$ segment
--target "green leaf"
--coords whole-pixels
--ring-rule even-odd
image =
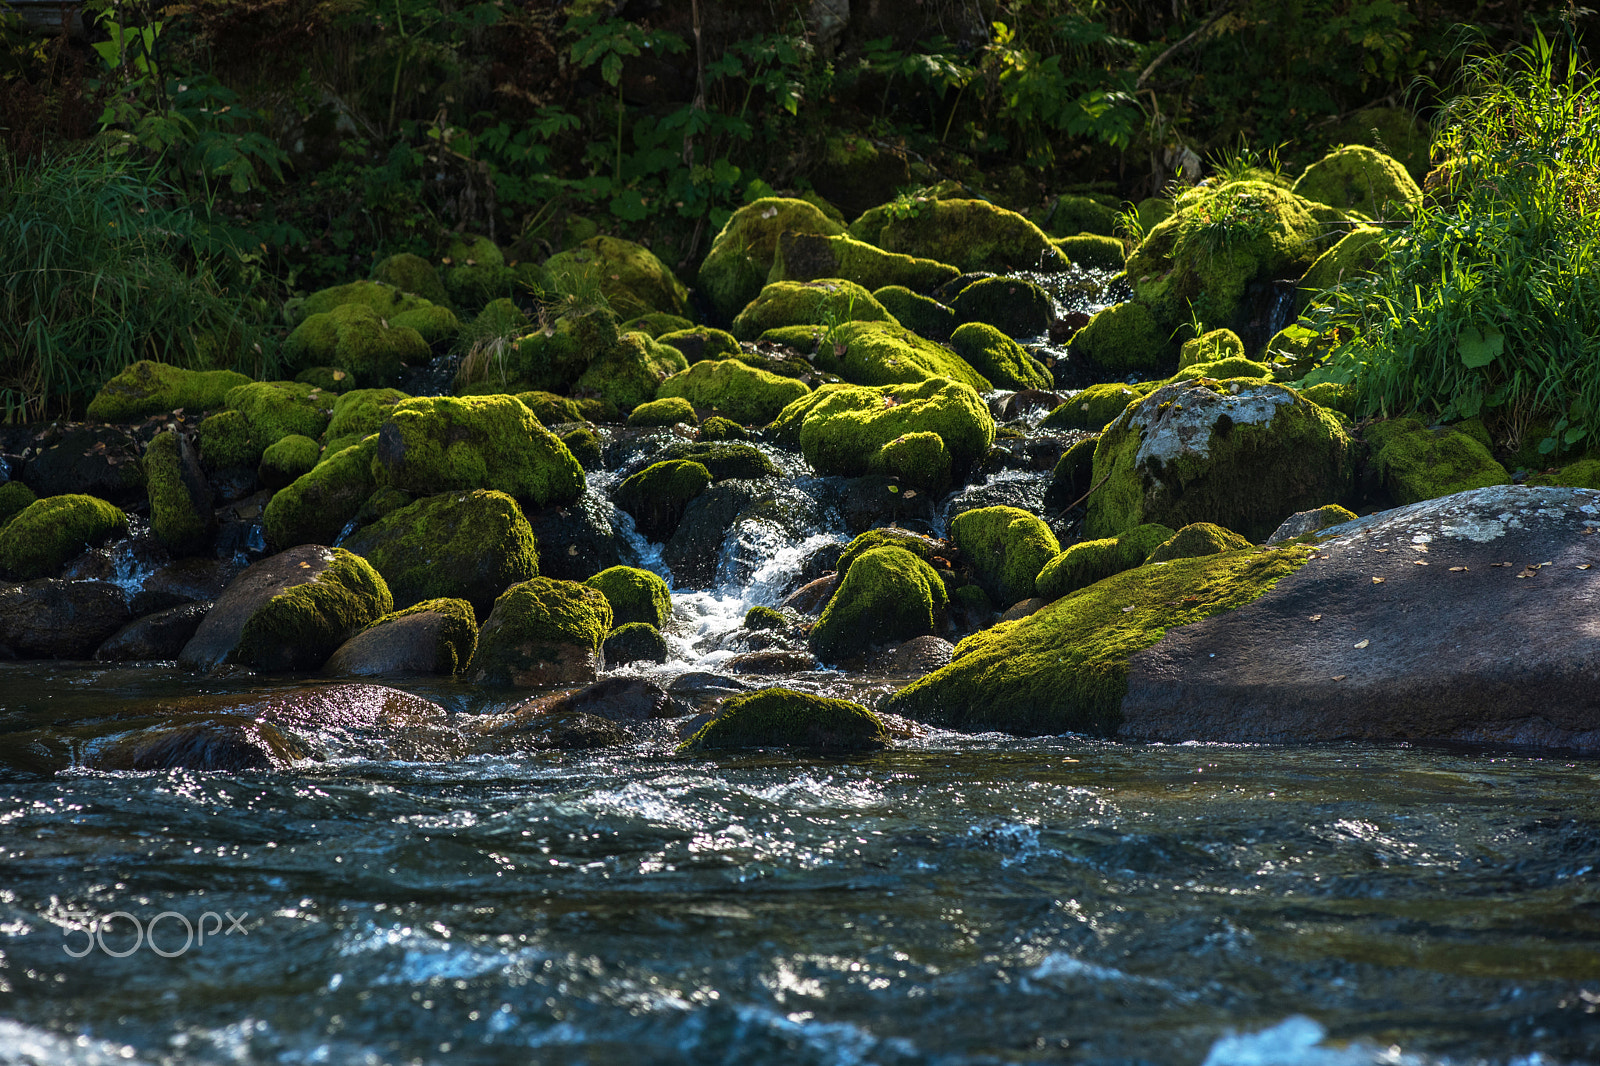
[[[1504,334],[1491,326],[1487,332],[1480,332],[1476,327],[1466,326],[1459,332],[1457,345],[1463,364],[1470,369],[1482,368],[1493,362],[1504,350]]]

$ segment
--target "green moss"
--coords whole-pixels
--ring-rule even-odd
[[[659,340],[668,334],[691,330],[695,328],[693,323],[690,319],[677,315],[658,312],[653,312],[630,319],[621,325],[621,332],[641,332]]]
[[[1084,534],[1091,537],[1113,536],[1147,521],[1178,528],[1196,521],[1211,521],[1256,540],[1265,540],[1288,515],[1343,498],[1349,490],[1351,474],[1350,442],[1331,414],[1282,386],[1252,378],[1222,381],[1168,384],[1154,391],[1108,426],[1096,446],[1093,477],[1100,486],[1089,498]]]
[[[301,435],[289,435],[272,444],[263,451],[257,474],[263,484],[274,489],[286,486],[313,469],[321,460],[322,446],[312,439]]]
[[[1067,236],[1077,234],[1110,238],[1116,234],[1119,221],[1119,212],[1115,207],[1088,196],[1064,194],[1055,198],[1039,219],[1041,227],[1049,233]]]
[[[907,212],[895,204],[869,209],[849,227],[850,236],[885,250],[946,263],[964,272],[983,271],[998,273],[1035,269],[1058,256],[1046,235],[1023,216],[977,199],[917,200],[914,212]]]
[[[928,339],[941,340],[950,337],[957,324],[956,314],[952,309],[930,297],[918,294],[903,286],[885,286],[871,293],[903,326]]]
[[[698,286],[722,321],[730,320],[761,292],[772,267],[779,235],[786,231],[832,235],[844,232],[844,227],[806,201],[773,197],[759,199],[736,210],[714,240],[698,274]]]
[[[842,582],[856,558],[875,548],[890,546],[910,552],[925,562],[930,562],[941,548],[941,543],[935,539],[899,527],[886,527],[868,530],[856,536],[841,554],[835,565],[836,574]]]
[[[941,494],[950,487],[952,480],[952,464],[949,452],[938,434],[925,431],[905,434],[886,443],[873,454],[868,463],[868,473],[893,476],[907,486],[935,495]]]
[[[995,386],[961,356],[896,324],[862,322],[844,324],[834,330],[828,342],[812,359],[818,369],[837,374],[853,384],[883,386],[904,382],[918,382],[941,378],[959,382],[979,392],[989,391]]]
[[[1391,107],[1373,107],[1360,110],[1329,129],[1331,143],[1361,144],[1379,148],[1401,163],[1414,180],[1420,181],[1429,170],[1430,140],[1428,131],[1408,109]]]
[[[640,661],[663,663],[669,658],[670,650],[665,638],[655,627],[643,622],[634,622],[619,625],[608,634],[602,645],[604,657],[609,668]]]
[[[437,598],[423,601],[384,615],[368,627],[370,629],[414,615],[433,614],[442,618],[438,632],[434,662],[442,671],[457,676],[465,671],[476,649],[478,634],[478,627],[473,606],[462,598]]]
[[[176,432],[164,431],[153,438],[145,450],[143,466],[150,506],[152,528],[158,540],[175,556],[197,555],[209,546],[212,520],[210,493],[196,470],[184,461],[185,444]]]
[[[547,427],[562,424],[586,421],[578,401],[567,397],[563,397],[546,391],[536,390],[516,394],[517,399],[523,403],[534,415],[539,422]]]
[[[677,349],[657,342],[642,333],[626,333],[594,360],[576,382],[574,388],[596,393],[625,412],[654,399],[662,382],[672,375],[688,369],[687,361]]]
[[[1191,338],[1183,343],[1180,350],[1178,365],[1180,370],[1197,364],[1210,363],[1236,358],[1243,359],[1246,355],[1244,344],[1234,331],[1223,328],[1209,331],[1201,336]]]
[[[1087,233],[1055,239],[1052,243],[1070,263],[1088,269],[1119,271],[1124,267],[1126,252],[1122,241],[1112,236],[1105,236]]]
[[[561,434],[559,438],[586,471],[599,469],[602,464],[602,448],[594,432],[585,427],[578,427]]]
[[[748,366],[736,360],[720,360],[696,363],[661,383],[658,395],[663,398],[681,398],[695,407],[712,410],[735,421],[748,424],[767,424],[790,403],[809,394],[810,389],[802,382]]]
[[[1416,418],[1401,418],[1369,424],[1362,432],[1371,449],[1371,460],[1397,503],[1404,505],[1482,487],[1509,484],[1510,478],[1505,468],[1495,460],[1484,445],[1466,433],[1449,426],[1430,429]]]
[[[560,663],[576,649],[598,657],[605,635],[612,629],[612,611],[602,592],[578,583],[540,577],[510,587],[495,602],[494,607],[480,631],[478,647],[469,670],[470,678],[477,683],[518,684],[520,677]]]
[[[743,621],[743,628],[750,631],[777,630],[787,629],[791,624],[790,619],[780,611],[771,607],[758,605],[752,607],[747,611]]]
[[[1053,387],[1053,379],[1049,371],[1021,346],[999,329],[985,322],[969,322],[955,330],[951,338],[951,343],[957,354],[992,383],[995,388],[1016,390],[1029,389],[1047,390]]]
[[[698,420],[693,405],[687,400],[674,395],[639,405],[628,415],[627,424],[634,427],[669,427],[678,423],[697,424]]]
[[[585,420],[594,423],[608,423],[613,424],[622,422],[622,415],[616,405],[603,397],[589,396],[577,397],[579,408]]]
[[[898,546],[887,545],[866,550],[854,558],[810,635],[810,648],[821,661],[832,662],[857,656],[872,647],[897,643],[914,637],[933,633],[947,601],[944,585],[935,570],[916,555]]]
[[[1125,302],[1104,308],[1093,315],[1087,324],[1073,335],[1069,348],[1073,357],[1086,360],[1115,373],[1153,369],[1169,358],[1170,341],[1148,309],[1141,303]]]
[[[249,428],[249,446],[254,452],[246,465],[254,465],[267,447],[286,436],[295,435],[318,438],[329,425],[336,397],[313,386],[292,382],[278,381],[245,384],[230,390],[226,396],[227,407],[243,416]]]
[[[1206,378],[1220,380],[1238,378],[1250,378],[1273,379],[1273,369],[1265,364],[1236,356],[1215,361],[1195,363],[1180,370],[1166,381],[1171,382],[1191,381]]]
[[[708,470],[714,483],[734,478],[749,479],[781,476],[780,470],[766,455],[753,445],[740,442],[677,441],[664,446],[656,455],[656,461],[687,460],[701,464]]]
[[[1147,524],[1135,528],[1118,537],[1078,542],[1053,558],[1040,570],[1035,581],[1035,592],[1038,597],[1052,601],[1118,573],[1143,565],[1152,551],[1174,535],[1170,528],[1157,524]]]
[[[974,584],[960,585],[949,593],[951,605],[976,615],[994,614],[994,603],[979,585]]]
[[[374,269],[374,279],[392,286],[403,292],[413,294],[436,304],[442,305],[448,302],[448,297],[437,271],[426,259],[412,253],[398,253],[381,260]]]
[[[1294,191],[1301,197],[1337,208],[1358,211],[1369,217],[1383,220],[1404,218],[1408,209],[1422,202],[1422,190],[1400,162],[1371,148],[1359,145],[1345,145],[1307,167],[1295,184]]]
[[[345,370],[332,367],[313,367],[298,372],[294,378],[295,383],[309,385],[332,395],[339,395],[354,389],[358,383],[355,375]]]
[[[1152,563],[1213,555],[1252,547],[1251,542],[1235,533],[1213,523],[1202,522],[1188,524],[1162,542],[1150,552],[1146,561]]]
[[[949,304],[963,323],[986,323],[1008,337],[1033,337],[1047,333],[1054,316],[1052,299],[1042,288],[1030,282],[1013,277],[980,278],[962,288]]]
[[[707,468],[699,463],[685,460],[670,460],[655,463],[626,479],[619,485],[615,495],[615,504],[634,518],[639,531],[649,539],[660,542],[665,542],[676,528],[689,501],[711,484],[711,476]]]
[[[1327,409],[1349,415],[1355,407],[1355,398],[1348,386],[1332,382],[1322,382],[1301,389],[1300,393],[1305,399]]]
[[[374,472],[377,485],[422,494],[461,489],[496,489],[540,507],[574,502],[585,492],[584,470],[562,442],[542,426],[515,396],[413,398],[396,403],[380,433]]]
[[[1117,382],[1088,386],[1051,411],[1041,424],[1041,429],[1066,430],[1079,429],[1097,432],[1120,415],[1129,404],[1141,399],[1160,385],[1156,381],[1129,386]]]
[[[611,354],[620,342],[616,316],[609,311],[596,309],[581,313],[569,313],[559,316],[547,328],[531,332],[517,339],[492,359],[470,354],[463,360],[456,379],[457,391],[478,391],[474,387],[487,383],[488,391],[565,390],[578,379],[592,363]]]
[[[1389,238],[1384,229],[1377,226],[1359,226],[1343,237],[1315,260],[1302,277],[1297,287],[1295,309],[1297,316],[1304,313],[1325,291],[1369,275],[1388,249]]]
[[[37,499],[36,495],[23,482],[9,481],[0,485],[0,528],[2,528]]]
[[[962,640],[953,662],[899,691],[883,703],[886,711],[961,730],[999,729],[1017,733],[1058,733],[1068,731],[1112,735],[1121,721],[1121,702],[1126,694],[1129,656],[1159,641],[1166,631],[1250,603],[1307,560],[1307,549],[1292,548],[1232,552],[1126,571],[1067,596],[1018,621],[1001,624]]]
[[[331,443],[339,439],[351,437],[362,438],[378,431],[391,414],[395,404],[411,397],[398,389],[360,389],[344,393],[334,402],[331,417],[324,432],[324,443]]]
[[[127,518],[121,510],[108,502],[88,495],[66,494],[37,500],[27,505],[0,530],[0,567],[14,580],[24,581],[52,575],[72,558],[128,531]]]
[[[888,252],[846,235],[800,234],[790,232],[780,236],[773,265],[766,282],[841,279],[854,282],[869,290],[890,286],[901,286],[920,291],[932,289],[959,276],[960,270],[941,262]]]
[[[889,738],[887,727],[867,708],[849,701],[832,699],[782,688],[769,688],[724,700],[717,715],[680,746],[680,752],[749,748],[780,747],[829,752],[878,750],[886,746]]]
[[[1542,485],[1551,485],[1578,488],[1600,488],[1600,459],[1592,458],[1583,458],[1565,465],[1556,474],[1537,476],[1529,479],[1529,484]],[[0,520],[3,520],[3,509],[0,509]]]
[[[811,355],[817,352],[819,346],[827,331],[823,326],[800,325],[794,326],[780,327],[764,331],[757,340],[758,345],[778,345],[790,348],[805,355]]]
[[[330,312],[341,306],[358,305],[368,307],[386,320],[393,316],[428,306],[431,301],[418,297],[390,284],[373,280],[361,280],[319,290],[306,298],[297,309],[301,319]]]
[[[961,512],[950,523],[951,537],[970,567],[978,584],[999,604],[1008,605],[1034,596],[1037,575],[1061,550],[1056,537],[1039,517],[1015,507],[996,506]]]
[[[365,560],[341,548],[328,548],[328,566],[307,581],[280,592],[255,611],[246,623],[228,661],[265,670],[294,671],[319,668],[342,643],[393,609],[393,600],[383,578]]]
[[[389,326],[395,329],[411,329],[417,332],[433,351],[441,351],[448,348],[455,342],[461,331],[461,324],[454,312],[445,306],[431,305],[391,316],[387,319]]]
[[[150,415],[166,413],[176,409],[197,412],[222,406],[228,390],[251,381],[247,376],[228,370],[197,371],[140,359],[106,382],[89,405],[85,416],[92,421],[131,422]]]
[[[316,467],[273,495],[263,512],[263,525],[269,543],[279,550],[307,543],[331,545],[376,488],[371,467],[378,442],[374,436],[325,458]]]
[[[448,244],[444,258],[443,282],[450,298],[458,307],[470,309],[481,308],[494,299],[514,295],[522,286],[518,272],[506,265],[503,252],[487,238],[475,235],[460,235]]]
[[[980,395],[969,386],[938,377],[924,382],[878,388],[830,384],[789,405],[774,422],[771,431],[778,442],[797,442],[808,463],[820,473],[855,477],[866,473],[872,456],[884,445],[907,433],[932,432],[941,436],[955,469],[966,470],[987,452],[994,439],[994,421]]]
[[[719,416],[713,416],[704,420],[699,426],[699,440],[703,442],[730,441],[744,441],[749,439],[749,431],[743,426],[727,418]]]
[[[821,279],[805,282],[781,281],[770,283],[733,319],[730,330],[741,341],[754,340],[770,329],[799,325],[820,325],[829,322],[876,321],[898,325],[886,309],[873,298],[868,290],[853,282],[840,279]]]
[[[202,458],[206,466],[214,470],[242,467],[255,467],[265,448],[255,442],[248,420],[242,413],[232,410],[219,412],[202,420],[197,429],[197,437]]]
[[[676,348],[691,365],[703,361],[738,357],[742,352],[739,342],[732,334],[722,330],[702,326],[683,329],[662,335],[657,339],[663,344]]]
[[[284,365],[295,371],[315,366],[331,366],[349,371],[365,382],[384,383],[397,378],[406,366],[423,364],[432,356],[428,343],[416,329],[391,323],[365,303],[340,304],[328,312],[310,315],[286,339],[280,352]]]
[[[597,278],[600,290],[611,306],[621,317],[628,318],[653,313],[664,313],[681,317],[688,314],[688,293],[686,288],[654,253],[640,244],[610,236],[594,236],[570,250],[559,253],[546,262],[545,267],[554,274],[565,272],[589,272]]]
[[[614,566],[590,577],[583,583],[603,593],[612,610],[614,626],[637,622],[646,623],[659,630],[665,626],[672,616],[672,606],[669,588],[663,579],[650,571],[628,566]]]

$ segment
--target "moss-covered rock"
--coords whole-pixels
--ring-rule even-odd
[[[555,275],[563,271],[590,272],[596,277],[600,290],[615,311],[625,319],[657,312],[686,318],[688,311],[688,290],[653,252],[639,244],[615,237],[595,236],[584,241],[575,248],[559,253],[546,262],[546,268]]]
[[[810,649],[823,662],[833,662],[859,655],[869,649],[933,633],[948,599],[943,584],[934,568],[912,553],[892,544],[870,549],[855,557],[810,635]]]
[[[993,384],[995,388],[1018,390],[1027,389],[1049,390],[1054,384],[1049,371],[1025,349],[999,328],[983,322],[969,322],[956,329],[951,337],[951,344],[958,355]]]
[[[952,463],[949,451],[937,433],[925,431],[905,434],[886,443],[873,454],[868,465],[868,473],[886,475],[897,479],[907,487],[938,496],[947,490],[952,482]]]
[[[263,512],[263,525],[269,544],[281,550],[303,544],[333,544],[347,525],[356,518],[363,504],[376,488],[372,467],[377,445],[376,437],[371,437],[324,458],[316,467],[273,495]]]
[[[603,450],[595,433],[586,427],[578,427],[561,434],[559,438],[586,471],[599,470],[603,465]]]
[[[602,592],[578,583],[547,578],[535,578],[507,589],[496,601],[480,632],[478,646],[467,674],[474,683],[523,686],[592,681],[598,673],[602,643],[612,624],[612,611]]]
[[[995,423],[981,396],[968,385],[936,377],[924,382],[878,388],[830,384],[789,405],[773,423],[772,431],[779,442],[797,443],[808,463],[820,473],[855,477],[867,473],[874,453],[906,433],[935,432],[943,441],[956,470],[966,470],[987,452],[994,439]]]
[[[346,305],[359,305],[368,307],[385,319],[430,305],[431,301],[409,293],[393,285],[378,280],[360,280],[319,290],[304,299],[295,310],[302,320],[318,314],[324,314]]]
[[[584,492],[585,478],[582,468],[561,441],[542,426],[514,395],[471,397],[420,397],[397,402],[379,432],[373,472],[379,488],[394,488],[420,495],[452,490],[495,489],[539,507],[575,502]]]
[[[8,481],[0,485],[0,528],[2,528],[37,499],[36,494],[22,482]]]
[[[1269,546],[1311,536],[1327,528],[1356,520],[1358,515],[1341,505],[1331,504],[1319,508],[1297,513],[1284,520],[1277,529],[1264,543]]]
[[[925,562],[931,562],[941,549],[942,542],[921,534],[897,527],[884,527],[866,531],[856,536],[841,553],[835,565],[836,574],[842,582],[856,558],[875,548],[890,546],[910,552]]]
[[[142,463],[149,497],[152,529],[159,541],[176,557],[197,554],[209,547],[212,528],[211,494],[192,445],[179,433],[169,430],[157,434],[146,447]]]
[[[577,400],[540,390],[535,390],[515,394],[517,399],[523,403],[540,423],[548,427],[562,424],[586,421],[581,406]]]
[[[957,326],[956,314],[952,309],[932,298],[914,292],[903,286],[885,286],[871,293],[902,325],[923,337],[933,340],[948,339]]]
[[[635,662],[666,663],[670,650],[665,638],[655,627],[643,622],[632,622],[619,625],[609,633],[603,643],[602,650],[608,667],[622,666]]]
[[[757,604],[748,609],[743,620],[743,628],[750,631],[780,630],[788,628],[791,624],[791,619],[778,609]]]
[[[655,461],[688,460],[705,466],[714,483],[730,479],[755,479],[781,476],[780,470],[766,454],[752,444],[734,441],[721,442],[680,440],[667,444],[653,456]]]
[[[704,420],[699,427],[699,439],[703,442],[734,441],[747,441],[750,437],[749,431],[740,424],[721,416],[713,416]]]
[[[224,410],[206,418],[197,426],[196,437],[205,467],[214,470],[251,468],[257,464],[264,449],[254,442],[248,421],[241,412]]]
[[[950,524],[951,537],[972,570],[975,580],[996,603],[1007,605],[1032,597],[1035,590],[1035,581],[1041,569],[1061,552],[1057,539],[1040,517],[1015,507],[997,506],[961,512]]]
[[[683,751],[777,747],[827,752],[874,751],[887,746],[889,730],[870,710],[856,703],[775,687],[723,700],[718,714],[679,747]]]
[[[422,257],[412,253],[396,253],[379,262],[374,269],[374,280],[392,286],[400,291],[418,296],[437,305],[447,304],[448,296],[437,271],[434,266]]]
[[[838,205],[843,215],[851,217],[895,195],[897,191],[912,182],[911,162],[904,150],[868,136],[854,133],[833,133],[825,139],[821,155],[808,174],[821,196]]]
[[[1041,287],[1028,281],[1011,277],[992,277],[980,279],[961,289],[952,300],[950,306],[962,323],[985,323],[1009,337],[1034,337],[1047,333],[1054,316],[1052,299]]]
[[[1170,357],[1171,341],[1144,304],[1129,301],[1107,307],[1097,312],[1071,337],[1070,350],[1073,357],[1086,360],[1106,370],[1119,374],[1156,368]]]
[[[1127,406],[1159,387],[1159,383],[1151,382],[1134,385],[1108,383],[1090,386],[1082,390],[1051,411],[1041,423],[1041,429],[1058,430],[1087,430],[1097,432],[1120,415]]]
[[[660,399],[639,405],[628,415],[627,425],[634,427],[668,427],[681,423],[696,425],[698,420],[693,406],[688,400],[674,396]]]
[[[685,460],[670,460],[656,463],[624,480],[618,487],[615,496],[615,504],[633,517],[640,532],[650,540],[664,542],[670,538],[682,517],[688,502],[711,484],[712,478],[706,467],[698,463]]]
[[[1199,337],[1189,338],[1180,348],[1178,365],[1180,370],[1200,363],[1211,363],[1234,358],[1243,358],[1247,355],[1243,342],[1232,330],[1223,328],[1210,331]]]
[[[1079,502],[1092,488],[1093,453],[1097,443],[1097,436],[1086,436],[1067,448],[1058,460],[1054,468],[1044,496],[1044,505],[1049,512],[1061,512]]]
[[[652,312],[625,321],[620,328],[622,332],[643,332],[656,339],[660,339],[667,334],[695,329],[694,324],[690,319],[681,316],[656,312]]]
[[[898,325],[888,311],[872,297],[869,291],[854,282],[838,279],[822,279],[804,282],[781,281],[768,284],[733,320],[730,328],[733,335],[741,341],[755,340],[768,330],[787,326],[866,321],[885,322]]]
[[[688,369],[688,362],[677,349],[660,343],[641,333],[625,333],[618,338],[616,343],[600,353],[577,380],[573,388],[599,395],[623,411],[628,411],[655,398],[661,383],[674,374]]]
[[[1357,212],[1377,220],[1397,219],[1405,217],[1409,208],[1422,203],[1422,190],[1399,161],[1372,148],[1360,145],[1345,145],[1306,168],[1294,185],[1294,192],[1305,199]]]
[[[1315,260],[1302,277],[1296,291],[1296,315],[1300,314],[1316,302],[1322,293],[1369,274],[1386,252],[1390,238],[1380,226],[1360,226],[1351,231]]]
[[[281,352],[284,365],[294,371],[316,366],[331,366],[349,371],[364,383],[386,383],[398,378],[407,365],[420,365],[431,357],[430,345],[415,328],[394,325],[365,303],[340,304],[324,313],[310,315],[294,329],[284,343]]]
[[[587,579],[584,584],[602,592],[613,611],[613,625],[620,626],[637,622],[646,623],[659,630],[671,619],[672,609],[670,590],[663,579],[650,571],[628,566],[615,566],[602,571]]]
[[[806,234],[790,232],[780,235],[773,266],[766,281],[810,281],[820,279],[841,279],[854,282],[869,290],[890,286],[903,286],[916,291],[928,291],[959,276],[960,271],[945,263],[892,253],[845,235]]]
[[[298,384],[305,384],[319,389],[331,395],[340,395],[356,388],[359,383],[354,374],[342,369],[331,367],[313,367],[297,372],[293,380]]]
[[[349,550],[367,559],[384,577],[399,609],[436,597],[467,600],[481,617],[487,615],[497,597],[508,587],[539,575],[537,544],[532,530],[516,501],[504,492],[478,490],[431,495],[392,511],[359,530],[344,543]]]
[[[1208,362],[1195,363],[1181,369],[1166,381],[1171,382],[1195,381],[1204,378],[1216,379],[1253,378],[1271,380],[1275,375],[1271,366],[1239,356]]]
[[[741,352],[740,343],[731,333],[709,327],[693,327],[665,334],[658,338],[660,343],[676,348],[691,365],[703,361],[737,357]]]
[[[323,674],[331,676],[381,677],[428,675],[452,677],[465,671],[476,648],[478,628],[472,605],[462,599],[441,598],[429,600],[386,614],[343,643],[323,667]]]
[[[1558,486],[1578,488],[1600,488],[1600,459],[1585,457],[1564,465],[1553,474],[1537,475],[1528,479],[1529,484]],[[0,506],[0,522],[4,521],[3,506]]]
[[[994,385],[963,358],[949,349],[922,338],[912,331],[896,324],[877,322],[858,322],[839,325],[813,357],[814,365],[825,372],[836,374],[854,384],[878,386],[942,379],[957,381],[979,392],[989,391]]]
[[[179,409],[196,412],[222,407],[229,390],[252,380],[245,375],[227,370],[197,371],[141,359],[130,365],[106,383],[89,404],[86,415],[90,420],[110,422],[131,422],[147,416]]]
[[[698,286],[722,321],[730,320],[760,293],[772,268],[779,236],[785,232],[837,235],[844,232],[844,227],[813,205],[802,200],[772,197],[759,199],[736,210],[714,240],[698,274]]]
[[[961,271],[984,271],[1000,273],[1035,269],[1058,262],[1059,255],[1044,232],[1021,215],[982,200],[958,199],[918,199],[908,209],[897,203],[869,209],[848,228],[850,236],[888,251],[950,264]]]
[[[1494,459],[1487,448],[1469,434],[1451,426],[1428,427],[1416,418],[1400,418],[1369,424],[1362,433],[1371,449],[1371,462],[1378,470],[1384,485],[1399,504],[1410,504],[1472,489],[1510,483],[1510,478],[1505,468]]]
[[[1049,203],[1048,209],[1034,216],[1045,231],[1065,237],[1072,234],[1095,235],[1111,238],[1117,233],[1120,215],[1116,207],[1089,196],[1062,193]]]
[[[763,425],[769,422],[790,403],[809,394],[810,389],[802,382],[748,366],[736,359],[698,362],[661,383],[658,394],[662,398],[680,398],[697,408],[712,410],[739,423]]]
[[[123,510],[103,500],[82,494],[67,494],[36,500],[22,509],[0,531],[0,568],[12,579],[22,581],[51,576],[70,560],[85,551],[100,546],[114,537],[124,535],[129,527]]]
[[[267,447],[290,435],[319,438],[327,428],[338,398],[313,386],[286,381],[248,383],[230,390],[225,398],[228,409],[242,415],[248,427],[250,457],[247,464],[254,465]]]
[[[1124,266],[1126,254],[1123,242],[1115,237],[1083,233],[1057,239],[1052,243],[1070,263],[1087,269],[1121,271]]]
[[[1188,558],[1194,558],[1253,547],[1251,542],[1228,529],[1209,522],[1188,524],[1162,542],[1149,553],[1146,561],[1152,563]]]
[[[614,350],[621,339],[616,316],[608,310],[593,308],[581,311],[572,310],[558,316],[544,329],[528,332],[497,352],[491,347],[470,351],[458,370],[455,387],[458,392],[508,392],[567,390],[592,363]]]
[[[514,295],[522,286],[519,272],[507,266],[503,252],[489,239],[480,235],[462,234],[451,240],[447,246],[442,261],[444,265],[443,282],[452,302],[460,308],[472,310],[481,308],[494,299]]]
[[[387,318],[388,325],[395,330],[411,329],[416,331],[428,345],[432,353],[443,353],[451,347],[460,335],[462,328],[461,322],[450,308],[440,305],[430,305],[397,314]]]
[[[1121,721],[1121,702],[1127,691],[1129,656],[1157,642],[1166,631],[1251,602],[1305,562],[1307,550],[1298,548],[1239,551],[1128,570],[1060,599],[1019,621],[1004,623],[967,638],[958,645],[954,661],[894,694],[882,705],[885,711],[972,732],[995,729],[1022,734],[1081,732],[1110,735]]]
[[[1035,581],[1035,593],[1041,599],[1052,601],[1118,573],[1143,565],[1151,553],[1174,534],[1170,528],[1157,524],[1146,524],[1134,528],[1118,537],[1084,541],[1072,545],[1049,561],[1039,572]]]
[[[321,461],[322,446],[312,439],[301,435],[290,435],[277,441],[263,451],[257,474],[260,481],[267,488],[277,490],[287,486],[311,470]]]
[[[1143,523],[1155,522],[1175,528],[1201,521],[1213,522],[1254,539],[1264,539],[1288,514],[1342,499],[1349,490],[1351,473],[1350,442],[1334,417],[1284,386],[1253,379],[1166,384],[1125,410],[1103,433],[1096,448],[1093,477],[1100,486],[1089,499],[1084,532],[1091,537],[1114,536]]]

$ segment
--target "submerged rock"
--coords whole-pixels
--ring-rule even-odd
[[[724,700],[716,716],[681,745],[682,751],[775,747],[784,747],[827,752],[873,751],[887,746],[889,730],[877,716],[863,706],[845,700],[831,699],[782,688],[770,688]]]

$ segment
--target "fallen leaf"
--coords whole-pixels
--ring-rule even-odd
[[[1134,605],[1128,605],[1121,609],[1123,613],[1129,613],[1134,610]]]
[[[1526,572],[1521,572],[1514,576],[1518,579],[1524,579],[1534,575]]]
[[[1378,549],[1373,549],[1378,553],[1387,553],[1391,550],[1383,547]]]
[[[1369,645],[1370,641],[1366,638],[1352,646],[1356,649],[1364,649]]]
[[[311,563],[303,561],[298,564],[302,568],[310,568]]]
[[[568,552],[569,556],[577,556],[579,553],[579,549],[577,545],[569,545]]]
[[[1385,582],[1385,578],[1374,576],[1371,580],[1373,584],[1381,584]]]
[[[1464,566],[1449,567],[1450,572],[1464,572],[1468,570],[1468,568]]]
[[[1318,621],[1322,618],[1322,614],[1319,613],[1308,616],[1308,621],[1314,622]]]
[[[1422,560],[1413,560],[1413,565],[1419,565],[1426,566],[1430,564],[1426,561]]]
[[[1331,680],[1336,681],[1341,681],[1345,679],[1348,675],[1333,675]]]
[[[1490,564],[1491,567],[1510,567],[1514,565],[1509,562],[1501,562]]]
[[[1591,568],[1591,564],[1578,564],[1576,569],[1586,570]]]

